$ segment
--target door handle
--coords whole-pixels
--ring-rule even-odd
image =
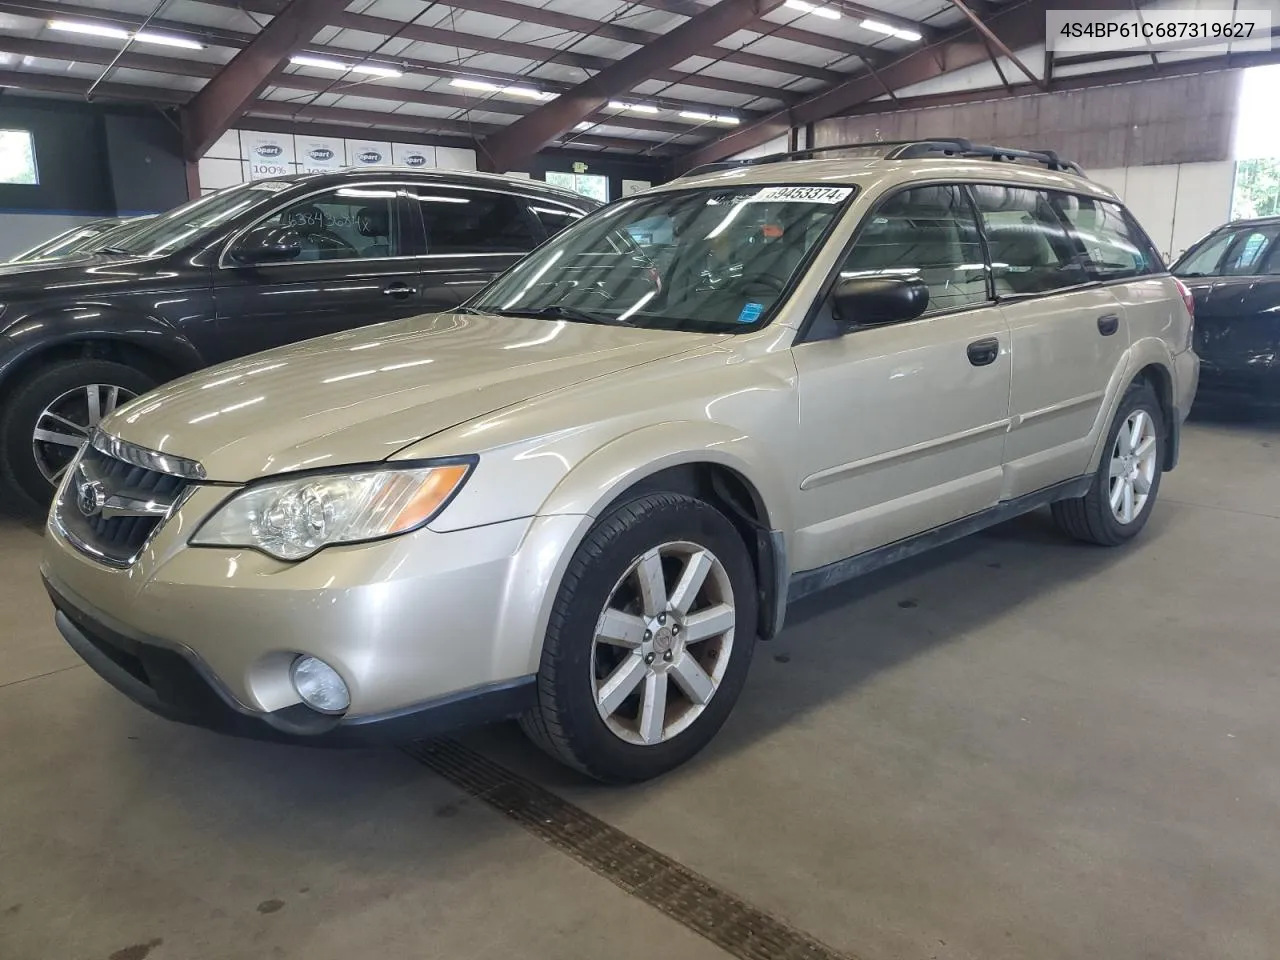
[[[967,355],[970,363],[975,366],[984,366],[993,363],[998,357],[1000,348],[999,339],[992,337],[970,343],[967,348]]]
[[[382,290],[382,294],[399,299],[404,299],[417,293],[417,289],[401,282],[396,282],[390,284]]]
[[[1111,336],[1117,332],[1119,325],[1119,316],[1112,314],[1099,317],[1097,321],[1098,330],[1102,336]]]

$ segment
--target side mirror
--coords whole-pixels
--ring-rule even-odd
[[[882,276],[870,276],[839,280],[832,294],[833,312],[836,318],[847,326],[863,326],[882,325],[908,321],[920,317],[928,307],[930,296],[928,286],[920,279]]]
[[[253,230],[246,234],[236,246],[231,255],[237,262],[248,265],[281,262],[292,260],[301,255],[303,246],[301,236],[293,228],[276,226],[264,226]]]

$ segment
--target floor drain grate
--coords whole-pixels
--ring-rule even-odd
[[[416,742],[403,748],[410,756],[637,898],[742,960],[854,960],[799,930],[733,896],[691,870],[530,781],[452,740]]]

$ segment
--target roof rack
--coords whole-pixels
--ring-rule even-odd
[[[1029,150],[974,143],[964,138],[932,138],[923,140],[883,141],[872,141],[816,147],[746,159],[721,161],[698,166],[684,174],[682,178],[726,169],[814,158],[818,154],[861,149],[887,149],[880,159],[915,159],[933,156],[945,156],[961,158],[978,158],[1006,162],[1029,161],[1042,164],[1054,171],[1064,171],[1085,177],[1082,167],[1072,161],[1064,160],[1053,150]]]

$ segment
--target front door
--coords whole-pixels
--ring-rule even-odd
[[[792,570],[812,569],[917,534],[995,505],[1000,492],[1004,438],[1007,430],[1010,377],[1009,335],[1003,315],[990,299],[986,267],[973,209],[964,191],[952,185],[911,188],[891,196],[870,213],[840,272],[843,278],[882,275],[920,278],[930,288],[930,305],[922,318],[894,325],[822,330],[828,311],[817,322],[818,337],[793,348],[799,376],[801,451],[798,461],[799,509]]]
[[[425,231],[425,255],[420,259],[422,312],[447,311],[459,305],[517,262],[543,240],[544,232],[524,201],[516,195],[496,190],[431,184],[414,186],[406,191],[408,202],[415,208]]]
[[[257,265],[236,265],[233,246],[214,273],[218,334],[213,343],[223,354],[209,358],[215,361],[335,332],[424,312],[416,253],[421,252],[415,224],[397,185],[365,185],[335,188],[289,203],[256,226],[272,225],[291,228],[302,239],[302,252],[290,261]]]

